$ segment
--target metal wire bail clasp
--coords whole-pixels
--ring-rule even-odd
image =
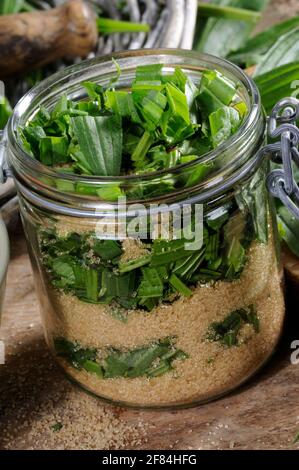
[[[260,150],[265,154],[270,153],[272,161],[276,163],[282,163],[282,168],[272,170],[267,177],[267,185],[269,190],[274,197],[279,198],[295,217],[299,219],[299,188],[295,180],[293,162],[299,169],[299,153],[298,149],[299,141],[299,130],[295,123],[299,118],[299,100],[290,97],[280,100],[273,109],[268,122],[268,136],[273,140],[280,137],[280,141],[269,145]]]

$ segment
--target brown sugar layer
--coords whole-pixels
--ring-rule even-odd
[[[24,328],[28,319],[24,320],[7,340],[9,345],[6,364],[0,366],[0,413],[1,417],[0,450],[105,450],[129,448],[135,448],[146,440],[147,425],[140,420],[133,424],[122,418],[122,413],[120,409],[102,403],[97,398],[85,393],[66,380],[45,346],[40,329],[37,324]]]

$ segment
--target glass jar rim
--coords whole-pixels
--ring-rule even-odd
[[[120,182],[131,183],[138,181],[144,181],[178,173],[183,170],[191,169],[199,163],[208,163],[217,158],[224,150],[228,151],[232,148],[252,130],[258,122],[261,108],[261,101],[259,92],[252,79],[248,76],[237,66],[226,60],[210,55],[182,49],[142,49],[144,50],[125,51],[90,59],[64,69],[44,80],[31,89],[17,104],[7,126],[6,132],[9,143],[15,151],[17,157],[28,168],[37,172],[42,177],[59,178],[75,182],[115,184]],[[173,58],[173,60],[181,58],[190,59],[190,66],[192,60],[204,64],[209,64],[212,70],[215,64],[229,75],[237,78],[247,91],[250,99],[250,108],[246,118],[237,132],[218,147],[197,158],[190,162],[178,165],[171,168],[138,175],[104,176],[70,174],[50,168],[35,159],[26,152],[17,133],[21,119],[33,102],[46,97],[49,93],[61,83],[67,92],[67,78],[74,75],[78,78],[78,82],[82,84],[82,73],[97,67],[110,66],[110,73],[115,73],[114,60],[119,61],[132,59],[132,66],[154,63],[151,59],[155,58],[154,64],[160,62],[156,59],[164,57]],[[192,66],[192,70],[196,71],[196,66]],[[171,61],[165,65],[171,65]],[[180,64],[171,66],[180,66]]]

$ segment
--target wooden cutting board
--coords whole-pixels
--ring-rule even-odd
[[[288,308],[287,325],[277,352],[267,366],[253,379],[234,393],[220,400],[204,405],[184,410],[168,411],[136,411],[116,408],[112,406],[103,405],[97,398],[88,397],[90,407],[97,406],[98,414],[103,409],[117,417],[122,429],[133,430],[132,437],[124,440],[122,446],[128,449],[293,449],[299,448],[299,444],[293,444],[294,435],[299,431],[299,366],[290,364],[291,342],[299,338],[299,318],[296,305],[288,290],[287,298]],[[12,393],[3,401],[3,394],[0,403],[0,420],[1,424],[0,449],[8,446],[3,437],[3,428],[11,434],[10,444],[13,448],[26,449],[35,445],[28,442],[28,433],[19,423],[27,419],[32,431],[39,432],[41,422],[49,423],[49,427],[58,420],[63,420],[59,413],[61,406],[70,407],[71,403],[61,392],[61,387],[73,387],[73,400],[86,400],[79,388],[70,385],[50,356],[44,341],[39,316],[39,312],[31,269],[23,233],[14,233],[11,237],[11,261],[9,269],[5,305],[0,332],[0,339],[5,340],[7,354],[7,366],[0,366],[0,386]],[[74,423],[83,421],[89,430],[86,406],[84,403],[73,416]],[[90,431],[91,442],[102,429],[100,423]],[[47,449],[52,446],[46,434],[43,444]],[[9,416],[8,422],[1,411],[6,409]],[[294,271],[295,262],[292,266],[290,262],[290,272]],[[36,396],[36,400],[29,400],[32,394]],[[54,438],[60,442],[58,433]],[[59,446],[65,446],[65,439]],[[62,400],[67,400],[64,404],[58,402]],[[43,438],[39,438],[39,445]]]

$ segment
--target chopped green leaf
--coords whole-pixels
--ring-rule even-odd
[[[263,57],[257,66],[253,76],[258,76],[267,72],[272,71],[276,67],[286,64],[294,62],[298,60],[299,50],[299,26],[280,36],[277,40]]]
[[[88,167],[90,167],[94,175],[112,176],[119,175],[121,165],[122,151],[122,133],[121,118],[115,115],[113,116],[99,116],[95,117],[89,116],[71,118],[72,131],[74,136],[78,142],[80,151],[83,157],[87,162]]]
[[[114,183],[116,184],[109,184],[106,186],[99,187],[96,189],[96,193],[100,198],[101,199],[107,201],[116,201],[120,198],[124,196],[124,194],[121,188],[119,183]]]
[[[137,146],[134,151],[132,155],[132,160],[137,163],[137,167],[142,165],[144,159],[151,146],[153,143],[153,138],[149,132],[145,131]]]
[[[121,247],[119,242],[114,240],[96,240],[93,246],[93,251],[98,255],[104,260],[112,260],[119,257],[122,253],[123,251]]]
[[[79,344],[70,342],[62,338],[57,338],[54,343],[57,355],[62,357],[69,361],[73,367],[85,370],[90,373],[95,374],[101,379],[109,379],[118,377],[133,378],[145,376],[152,377],[159,376],[171,370],[173,361],[176,360],[184,360],[188,357],[184,352],[176,348],[172,338],[166,338],[143,347],[127,351],[113,350],[105,354],[105,358],[100,361],[97,357],[97,351],[94,349],[83,349]],[[104,351],[100,356],[104,357]]]
[[[39,149],[41,162],[49,166],[67,163],[70,159],[68,152],[69,142],[67,137],[41,137],[39,143]]]
[[[184,296],[187,297],[188,297],[192,296],[193,292],[174,274],[172,274],[169,280],[170,284],[174,287],[174,289]]]
[[[143,277],[140,286],[138,290],[138,297],[143,299],[150,298],[161,298],[163,294],[163,283],[161,279],[157,270],[153,268],[149,268],[145,267],[146,268],[142,268],[142,273]]]
[[[165,86],[170,107],[173,113],[174,114],[180,117],[184,120],[186,124],[190,124],[190,117],[188,104],[186,95],[180,90],[173,85],[169,83]]]
[[[245,65],[248,67],[259,63],[270,48],[280,37],[294,28],[299,25],[299,16],[295,16],[271,27],[247,40],[243,47],[232,53],[228,56],[229,60],[240,65]]]
[[[102,18],[98,17],[96,20],[99,33],[105,35],[110,34],[121,33],[148,32],[150,31],[149,25],[140,23],[135,23],[133,22],[116,20],[108,18]]]
[[[145,82],[150,81],[162,81],[163,77],[162,71],[163,69],[163,64],[149,64],[151,65],[138,66],[136,69],[136,74],[135,78],[136,82],[143,81]]]
[[[196,38],[192,49],[202,52],[212,54],[219,57],[226,57],[232,52],[243,46],[253,30],[255,26],[258,16],[255,17],[255,21],[244,21],[244,18],[239,20],[224,18],[210,18],[203,24],[200,15],[198,17]],[[248,9],[254,12],[259,12],[264,10],[268,3],[268,0],[212,0],[218,6]]]
[[[0,130],[5,128],[6,125],[8,121],[8,120],[12,113],[12,109],[6,97],[2,97],[0,94]]]
[[[293,444],[297,444],[295,443],[299,442],[299,431],[295,436],[293,440]]]
[[[251,304],[249,307],[236,310],[232,312],[228,315],[223,320],[219,322],[215,322],[210,325],[208,333],[208,339],[211,341],[218,341],[222,344],[228,347],[238,346],[238,336],[240,332],[242,327],[247,324],[252,325],[256,334],[259,332],[259,320],[255,309]]]
[[[87,360],[82,363],[82,368],[86,370],[88,372],[95,374],[100,378],[103,378],[103,370],[101,366],[101,365],[94,361],[88,360]]]
[[[63,428],[63,424],[60,422],[58,422],[54,424],[51,427],[51,428],[53,431],[54,432],[58,432]]]
[[[132,95],[128,92],[124,91],[117,91],[107,90],[105,94],[106,103],[106,107],[113,110],[115,114],[119,115],[122,117],[130,117],[133,122],[140,123],[141,121],[136,109],[133,99]]]
[[[128,272],[142,267],[148,265],[151,261],[151,255],[145,255],[135,259],[126,262],[122,261],[119,264],[119,272],[122,273]]]

